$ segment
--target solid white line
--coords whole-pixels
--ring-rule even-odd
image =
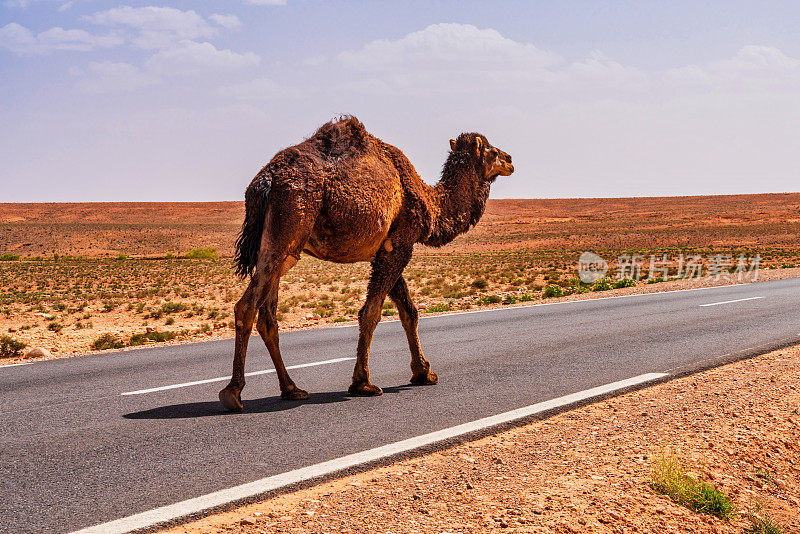
[[[340,471],[476,431],[525,418],[538,413],[572,404],[594,397],[666,377],[666,373],[648,373],[553,399],[503,413],[346,456],[291,471],[184,501],[81,530],[73,534],[101,533],[106,534],[122,533],[149,527],[235,501],[265,493],[282,487]]]
[[[0,366],[0,369],[7,367],[12,367],[16,366],[29,365],[33,364],[35,362],[20,362],[22,363],[9,364]]]
[[[157,387],[134,391],[121,393],[122,396],[144,394],[149,393],[191,386],[230,380],[230,376],[221,377],[206,379],[190,382]],[[331,364],[355,359],[355,357],[342,357],[328,360],[288,366],[287,369],[296,369]],[[268,369],[264,370],[246,373],[245,377],[267,374],[275,373],[275,369]]]
[[[753,296],[755,297],[750,297],[732,300],[712,303],[702,304],[699,306],[704,307],[713,306],[733,303],[759,299],[763,298],[763,296]]]

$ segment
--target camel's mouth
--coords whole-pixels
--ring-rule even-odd
[[[508,176],[512,174],[514,171],[514,165],[509,163],[510,164],[506,164],[502,169],[501,168],[500,175],[504,176]]]

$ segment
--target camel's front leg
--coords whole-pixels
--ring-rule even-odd
[[[415,385],[432,385],[438,383],[438,377],[430,368],[430,362],[424,357],[418,335],[418,311],[412,300],[406,283],[402,275],[396,282],[388,295],[397,306],[403,327],[406,333],[411,354],[411,364],[412,376],[410,382]]]
[[[411,257],[412,245],[395,246],[391,252],[381,249],[372,264],[372,272],[368,286],[366,302],[359,313],[359,324],[360,328],[356,362],[351,386],[348,391],[351,395],[366,396],[382,395],[382,390],[370,382],[370,376],[368,362],[371,343],[374,331],[380,319],[383,303],[388,293],[402,273]]]

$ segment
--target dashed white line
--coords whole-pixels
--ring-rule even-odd
[[[333,473],[473,432],[522,419],[539,413],[573,404],[588,399],[666,377],[666,373],[648,373],[589,389],[481,419],[334,459],[237,486],[81,530],[73,534],[90,534],[99,533],[108,534],[121,533],[146,528],[232,502],[261,494],[293,484]]]
[[[198,385],[229,380],[231,376],[225,376],[183,383],[169,385],[121,393],[122,396],[144,394]],[[327,360],[289,366],[285,367],[288,369],[296,369],[336,363],[355,359],[355,357],[345,357]],[[275,369],[268,369],[244,374],[246,377],[267,374],[275,373]]]
[[[753,296],[755,297],[750,297],[718,302],[713,303],[701,304],[700,307],[705,307],[712,306],[721,305],[740,302],[754,300],[763,298],[763,296]]]

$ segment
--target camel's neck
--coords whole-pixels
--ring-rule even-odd
[[[473,162],[463,154],[457,153],[451,153],[442,171],[442,179],[431,189],[431,197],[434,213],[432,234],[423,243],[432,246],[441,246],[448,243],[475,225],[483,214],[489,193],[489,184],[479,176]]]

